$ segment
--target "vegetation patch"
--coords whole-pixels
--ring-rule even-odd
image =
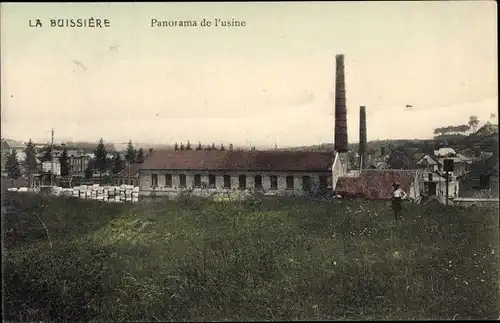
[[[166,321],[352,319],[497,319],[499,310],[498,258],[499,244],[498,209],[456,208],[443,206],[405,204],[404,219],[395,224],[387,204],[368,202],[274,198],[222,203],[211,201],[163,201],[152,204],[123,205],[61,198],[13,194],[5,194],[3,208],[4,318],[10,321],[81,321]]]

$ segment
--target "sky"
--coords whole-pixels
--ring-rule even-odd
[[[313,145],[333,141],[335,55],[344,53],[349,142],[357,142],[359,135],[359,106],[366,105],[368,140],[430,138],[437,127],[467,123],[470,115],[477,115],[481,121],[497,123],[497,118],[498,98],[496,1],[370,2],[113,3],[1,3],[1,134],[3,138],[49,142],[51,127],[55,129],[56,142],[70,140],[129,142],[172,143],[176,142],[248,144],[262,146],[281,146]],[[50,19],[91,18],[109,19],[110,28],[50,28]],[[246,27],[199,27],[201,19],[217,19],[245,21]],[[151,19],[162,21],[197,20],[198,27],[151,27]],[[43,28],[30,27],[37,19],[41,20]]]

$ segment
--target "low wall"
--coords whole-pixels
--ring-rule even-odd
[[[467,207],[472,206],[489,207],[497,205],[498,207],[499,202],[499,198],[476,198],[460,197],[454,199],[449,203],[458,206],[463,206]]]

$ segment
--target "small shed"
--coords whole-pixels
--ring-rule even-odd
[[[133,163],[123,169],[117,174],[114,176],[113,180],[113,184],[116,185],[120,185],[124,184],[138,186],[139,184],[139,170],[142,164],[138,163]]]

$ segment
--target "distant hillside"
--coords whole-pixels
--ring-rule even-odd
[[[479,150],[487,152],[494,152],[498,151],[498,125],[486,124],[471,135],[453,134],[441,135],[437,136],[432,139],[407,139],[385,140],[376,140],[367,142],[367,150],[369,154],[380,150],[381,147],[385,147],[387,152],[391,151],[397,147],[404,147],[425,152],[429,152],[444,147],[451,147],[458,151],[465,150]],[[323,143],[319,145],[302,146],[280,149],[282,150],[325,151],[333,151],[333,143]],[[359,147],[359,143],[350,143],[349,150],[354,151],[358,151]]]

